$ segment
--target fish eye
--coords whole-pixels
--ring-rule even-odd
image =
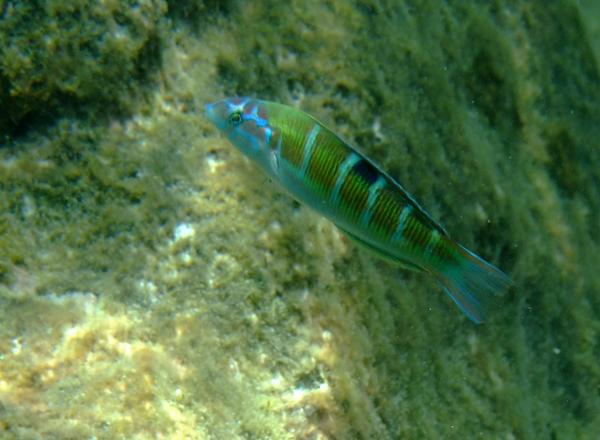
[[[232,113],[231,113],[228,119],[229,124],[230,124],[234,127],[236,127],[241,124],[242,120],[242,115],[240,111],[236,111]]]

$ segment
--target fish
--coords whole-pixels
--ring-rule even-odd
[[[502,271],[453,240],[443,227],[433,219],[401,185],[372,161],[312,116],[296,108],[278,103],[245,97],[232,97],[205,105],[205,115],[232,144],[261,168],[271,180],[277,182],[293,197],[332,221],[352,241],[403,268],[431,275],[439,282],[445,291],[471,321],[482,324],[491,299],[508,289],[513,281]]]

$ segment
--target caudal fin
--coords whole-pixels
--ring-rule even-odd
[[[465,314],[474,322],[479,324],[484,321],[486,305],[496,295],[502,293],[508,289],[512,283],[509,277],[497,268],[482,259],[462,246],[457,245],[457,262],[436,275],[446,292]]]

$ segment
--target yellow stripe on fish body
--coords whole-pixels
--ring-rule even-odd
[[[508,277],[498,269],[453,241],[441,226],[437,224],[397,182],[322,124],[306,113],[285,105],[248,98],[229,98],[206,106],[206,115],[227,137],[243,153],[258,163],[263,170],[296,198],[329,218],[352,239],[380,255],[405,267],[430,273],[435,276],[458,306],[476,323],[484,319],[484,303],[493,295],[507,289],[511,283]]]

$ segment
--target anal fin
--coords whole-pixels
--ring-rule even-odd
[[[337,225],[336,225],[345,235],[355,243],[361,247],[392,263],[397,265],[405,269],[409,270],[422,272],[424,269],[415,264],[395,255],[393,255],[385,250],[379,248],[369,243],[358,237],[354,234]]]

